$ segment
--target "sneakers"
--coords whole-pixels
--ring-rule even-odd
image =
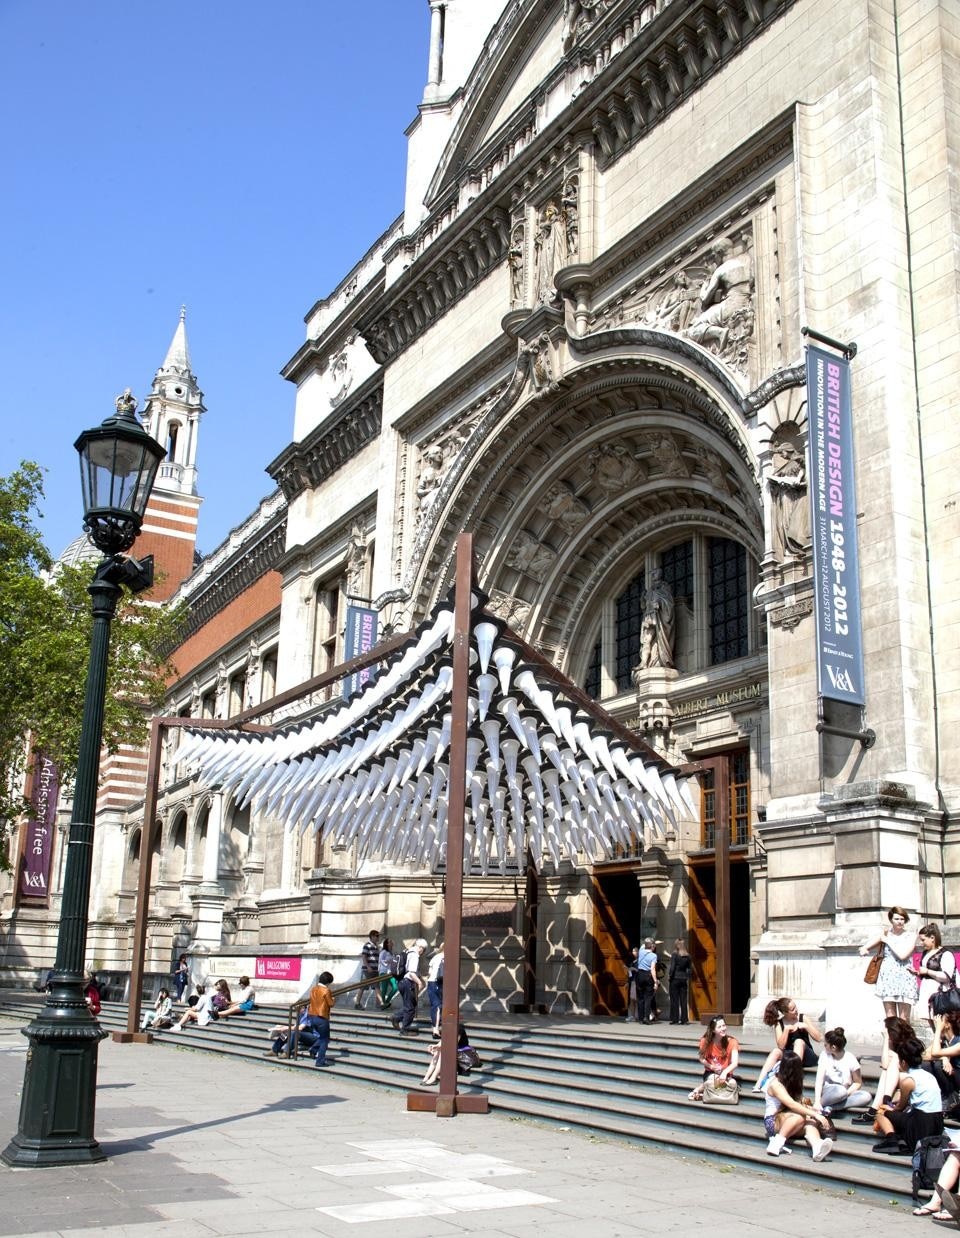
[[[786,1140],[784,1136],[780,1134],[775,1134],[769,1141],[766,1150],[767,1154],[773,1156],[778,1156],[782,1153],[786,1154],[790,1154],[792,1150],[786,1146]]]
[[[852,1124],[859,1125],[872,1125],[876,1118],[877,1112],[875,1108],[871,1107],[862,1112],[856,1114],[851,1118]]]
[[[814,1153],[812,1159],[816,1162],[821,1162],[828,1156],[833,1149],[833,1140],[829,1138],[824,1138]]]
[[[389,1020],[395,1030],[400,1030],[400,1016],[394,1015],[390,1016]]]
[[[895,1135],[889,1135],[882,1139],[872,1147],[872,1152],[890,1155],[900,1155],[902,1151],[899,1137]]]

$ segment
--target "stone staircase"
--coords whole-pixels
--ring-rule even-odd
[[[614,1020],[475,1014],[468,1019],[470,1039],[485,1065],[457,1083],[462,1092],[486,1091],[492,1108],[505,1115],[559,1125],[653,1149],[659,1148],[736,1168],[746,1166],[850,1193],[908,1203],[911,1189],[910,1158],[877,1155],[870,1150],[876,1138],[870,1127],[853,1126],[847,1116],[836,1118],[840,1138],[828,1161],[814,1164],[805,1145],[796,1145],[792,1155],[768,1158],[762,1124],[763,1098],[745,1090],[737,1107],[707,1106],[686,1099],[701,1076],[695,1053],[699,1027],[640,1027]],[[327,1075],[402,1092],[417,1090],[428,1060],[429,1034],[400,1038],[382,1013],[355,1009],[349,994],[335,1010]],[[287,1008],[260,1007],[256,1012],[200,1028],[190,1024],[182,1033],[158,1032],[154,1043],[250,1060],[263,1069],[313,1070],[311,1058],[279,1059],[269,1054],[268,1027],[287,1022]],[[27,1023],[40,1006],[38,996],[0,992],[0,1018]],[[766,1048],[742,1044],[740,1076],[749,1089],[765,1056]],[[107,1002],[100,1019],[106,1030],[125,1030],[127,1005]],[[876,1062],[863,1061],[867,1087],[876,1076]]]

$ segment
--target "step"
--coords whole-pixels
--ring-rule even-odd
[[[704,1106],[686,1098],[702,1074],[695,1058],[695,1039],[669,1042],[573,1027],[503,1025],[477,1017],[471,1021],[470,1036],[485,1066],[457,1082],[462,1093],[485,1091],[493,1109],[520,1118],[570,1127],[595,1136],[627,1140],[639,1147],[660,1148],[733,1166],[743,1166],[824,1183],[876,1197],[907,1199],[910,1192],[910,1159],[881,1157],[872,1153],[873,1132],[840,1120],[840,1142],[828,1161],[815,1166],[802,1144],[790,1156],[768,1157],[762,1126],[762,1097],[745,1092],[738,1107]],[[427,1062],[428,1035],[401,1040],[382,1014],[352,1010],[335,1013],[330,1075],[342,1073],[354,1083],[405,1092],[417,1089]],[[272,1069],[313,1070],[311,1059],[264,1058],[268,1028],[287,1023],[287,1008],[264,1008],[218,1025],[157,1034],[155,1042],[244,1059]],[[29,1021],[40,1008],[40,996],[4,994],[0,996],[0,1016]],[[105,1003],[99,1020],[107,1031],[126,1029],[127,1007],[118,1003]],[[753,1078],[765,1055],[759,1048],[743,1052],[744,1075]]]

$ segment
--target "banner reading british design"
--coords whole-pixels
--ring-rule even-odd
[[[21,859],[19,890],[20,899],[47,899],[49,895],[48,885],[59,792],[59,780],[57,768],[53,760],[38,752],[35,757],[31,794],[32,813],[24,827],[24,838]]]
[[[865,704],[853,454],[853,437],[849,360],[809,345],[806,360],[810,468],[809,466],[818,684],[821,697],[859,705]]]
[[[347,610],[344,643],[344,659],[349,660],[366,652],[374,646],[377,640],[378,612],[374,609],[349,604]],[[343,683],[343,696],[346,701],[359,691],[371,678],[375,672],[375,668],[367,667],[362,670],[346,678]]]

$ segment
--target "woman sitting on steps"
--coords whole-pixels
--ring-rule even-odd
[[[725,1020],[717,1015],[710,1022],[703,1037],[699,1043],[698,1052],[699,1060],[703,1068],[704,1082],[713,1075],[722,1083],[734,1077],[739,1061],[739,1044],[736,1038],[728,1035]],[[698,1101],[703,1099],[704,1083],[700,1083],[689,1095],[688,1099]]]

